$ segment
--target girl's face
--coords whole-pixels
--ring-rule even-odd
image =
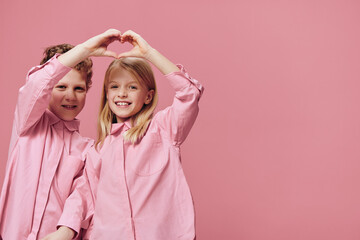
[[[149,90],[144,86],[143,86],[127,71],[121,68],[119,68],[112,71],[109,76],[109,82],[107,88],[107,99],[109,106],[111,110],[116,116],[118,122],[123,122],[139,112],[145,104],[149,104],[151,101],[155,90]]]
[[[79,71],[73,69],[63,77],[55,86],[52,91],[51,100],[50,99],[49,109],[56,115],[63,120],[72,120],[80,113],[83,108],[85,104],[86,94],[86,84],[85,79]]]

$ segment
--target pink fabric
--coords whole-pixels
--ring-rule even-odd
[[[155,115],[144,137],[134,145],[128,142],[124,142],[122,135],[130,126],[129,122],[113,124],[110,135],[106,138],[103,146],[98,154],[94,148],[90,150],[87,159],[87,170],[92,189],[96,194],[96,199],[93,230],[90,239],[128,239],[147,240],[194,239],[195,235],[194,218],[194,208],[191,194],[181,166],[180,155],[180,146],[188,134],[198,114],[198,101],[203,91],[203,87],[197,81],[189,76],[183,67],[179,66],[182,71],[165,75],[176,92],[173,105]]]
[[[87,222],[81,222],[85,215],[82,209],[74,212],[77,207],[85,205],[80,198],[73,198],[67,201],[68,197],[78,194],[75,189],[81,189],[86,183],[81,176],[83,171],[85,156],[84,152],[92,145],[93,141],[83,137],[78,133],[79,125],[79,120],[63,121],[47,109],[50,99],[52,90],[55,84],[72,69],[61,64],[55,56],[43,65],[32,68],[28,74],[26,83],[20,90],[16,108],[5,178],[0,199],[0,234],[4,240],[39,239],[56,230],[57,224],[66,225],[78,232],[82,223],[84,227]]]

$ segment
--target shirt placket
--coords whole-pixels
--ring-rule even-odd
[[[124,143],[123,134],[128,128],[124,123],[121,130],[119,136],[115,137],[115,141],[112,148],[116,151],[114,160],[113,165],[114,163],[114,170],[120,174],[115,174],[112,176],[116,178],[117,185],[119,189],[118,194],[118,198],[119,205],[122,209],[121,214],[123,215],[122,218],[126,222],[120,222],[122,231],[121,235],[125,237],[123,238],[129,240],[134,240],[136,239],[133,219],[131,203],[129,195],[128,186],[126,178],[125,163],[125,147],[126,143]]]
[[[47,160],[45,161],[43,160],[42,164],[42,168],[40,176],[34,209],[34,214],[32,227],[30,235],[28,236],[28,240],[36,239],[39,232],[43,217],[46,206],[48,201],[51,185],[57,168],[64,149],[64,144],[63,137],[64,127],[62,121],[53,126],[54,133],[53,140],[51,146],[46,146],[52,148],[51,152],[48,157],[46,156],[43,158]]]
[[[122,164],[123,184],[125,192],[125,199],[127,200],[127,204],[126,204],[129,210],[129,221],[128,223],[130,227],[128,232],[129,239],[134,240],[136,240],[136,234],[134,221],[133,216],[133,212],[132,205],[130,197],[129,189],[127,181],[126,168],[126,156],[125,154],[126,146],[128,143],[129,142],[125,142],[123,137],[121,137],[121,142],[123,150],[122,153]],[[126,125],[125,124],[123,133],[128,129]]]

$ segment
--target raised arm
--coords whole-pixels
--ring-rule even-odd
[[[104,56],[117,58],[117,54],[114,52],[107,49],[108,45],[113,42],[120,39],[121,32],[115,29],[109,29],[103,33],[93,37],[82,43],[74,47],[74,48],[63,54],[59,57],[59,61],[64,65],[70,67],[74,67],[80,62],[89,57],[94,56]]]
[[[159,69],[165,76],[176,92],[173,103],[172,105],[164,110],[157,113],[153,120],[159,127],[165,130],[174,145],[179,145],[184,141],[195,121],[199,110],[198,103],[204,89],[198,81],[190,77],[183,66],[174,64],[158,51],[150,46],[140,35],[130,30],[124,33],[121,38],[121,43],[128,42],[135,46],[130,51],[120,54],[119,57],[140,57],[146,59]]]
[[[134,46],[133,49],[128,52],[123,53],[118,56],[121,57],[138,57],[146,59],[159,69],[164,75],[174,72],[181,71],[178,67],[159,52],[155,49],[150,46],[140,35],[130,30],[128,30],[122,34],[121,39],[121,43],[128,42]]]
[[[64,54],[55,56],[45,64],[33,68],[29,71],[26,84],[20,88],[19,93],[18,101],[15,113],[15,125],[18,135],[21,135],[38,121],[44,113],[49,104],[53,87],[76,65],[88,57],[95,56],[104,56],[117,57],[117,54],[111,51],[107,50],[107,46],[112,42],[116,40],[120,40],[120,31],[114,29],[110,29],[105,32],[90,39],[76,46]]]

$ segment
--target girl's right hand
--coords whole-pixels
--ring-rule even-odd
[[[88,50],[89,54],[89,56],[105,56],[117,58],[118,54],[114,52],[107,49],[108,45],[117,40],[120,41],[121,39],[121,33],[119,30],[113,29],[109,29],[103,33],[93,37],[81,44],[84,48]]]
[[[58,230],[49,234],[40,240],[70,240],[74,238],[75,232],[71,229],[67,227],[63,226],[61,226]]]
[[[121,43],[128,42],[134,46],[130,51],[122,53],[118,56],[119,58],[126,57],[138,57],[146,59],[159,69],[164,75],[168,74],[172,72],[181,71],[178,67],[159,52],[155,49],[150,46],[140,35],[130,30],[128,30],[121,35]]]

